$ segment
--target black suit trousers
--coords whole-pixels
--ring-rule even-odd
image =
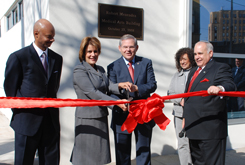
[[[190,148],[191,152],[192,161],[194,165],[225,165],[226,144],[226,138],[224,138],[222,139],[201,140],[197,140],[189,139]]]
[[[51,118],[51,117],[48,112],[43,118],[40,128],[34,136],[29,136],[25,135],[15,132],[15,165],[32,165],[34,161],[36,150],[38,150],[39,161],[39,165],[51,164],[54,165],[59,165],[60,151],[59,153],[60,147],[60,135],[54,127]]]

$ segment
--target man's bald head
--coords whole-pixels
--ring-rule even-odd
[[[34,36],[35,40],[35,43],[38,47],[44,51],[45,50],[49,47],[51,46],[52,42],[54,42],[55,30],[53,26],[48,20],[44,19],[40,19],[34,24],[33,31]]]
[[[39,19],[39,20],[35,22],[33,30],[34,34],[36,30],[37,31],[40,31],[40,29],[45,28],[50,28],[54,30],[54,27],[53,26],[48,20],[44,19]]]

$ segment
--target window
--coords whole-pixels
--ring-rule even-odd
[[[17,6],[13,11],[13,22],[15,25],[18,21],[18,13]]]
[[[19,18],[21,19],[23,16],[23,1],[19,2]]]
[[[195,8],[195,13],[191,16],[195,18],[195,22],[200,22],[199,26],[194,31],[192,37],[192,43],[191,47],[194,47],[195,43],[201,40],[209,40],[213,44],[214,48],[214,53],[218,53],[219,55],[230,54],[235,55],[239,54],[238,56],[243,54],[245,60],[245,42],[244,44],[245,36],[245,14],[244,10],[245,10],[244,6],[236,4],[244,4],[244,0],[239,0],[233,1],[233,13],[231,14],[231,0],[214,1],[216,0],[193,0],[193,11]],[[245,111],[238,111],[234,109],[233,112],[228,112],[228,118],[245,118]],[[235,66],[235,60],[230,58],[229,55],[229,59],[225,62],[232,66]],[[224,10],[220,9],[222,5],[226,9]],[[218,30],[222,30],[223,31],[218,34]],[[230,28],[233,23],[233,29]],[[218,20],[216,25],[215,20]],[[197,5],[200,8],[196,8]],[[231,23],[231,18],[233,19]],[[232,35],[232,38],[229,37]]]
[[[8,29],[12,28],[13,24],[12,18],[12,14],[9,14],[7,17],[7,29],[10,30]]]
[[[17,6],[16,4],[7,16],[6,18],[7,20],[7,30],[11,29],[14,25],[20,21],[23,16],[23,1],[19,1],[21,2],[17,3]]]

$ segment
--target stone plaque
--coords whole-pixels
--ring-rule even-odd
[[[113,5],[103,4],[99,3],[98,6],[98,36],[101,37],[120,38],[125,34],[130,34],[136,37],[137,39],[142,40],[143,38],[143,9],[141,8],[136,8],[128,7]]]

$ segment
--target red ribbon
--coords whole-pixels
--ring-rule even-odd
[[[163,101],[164,102],[163,98],[158,95],[154,93],[153,95],[146,100],[142,100],[137,104],[131,104],[129,114],[126,120],[123,124],[121,128],[122,132],[123,131],[127,130],[130,133],[134,130],[138,123],[141,124],[147,123],[154,119],[155,123],[161,128],[159,129],[165,130],[167,125],[169,124],[170,120],[163,114],[162,110],[164,107]]]
[[[73,107],[82,106],[80,107],[89,106],[104,106],[115,105],[119,104],[130,103],[130,111],[128,116],[122,127],[122,130],[126,130],[129,132],[133,131],[137,125],[137,123],[141,124],[149,122],[153,119],[160,129],[165,130],[170,121],[164,114],[162,110],[164,107],[163,101],[166,100],[180,98],[198,96],[208,96],[207,91],[199,91],[197,92],[192,92],[179,94],[160,97],[159,95],[155,94],[145,100],[137,100],[129,102],[130,101],[116,101],[94,100],[70,99],[65,99],[43,98],[36,98],[14,97],[0,97],[0,108],[43,108],[52,107],[56,108],[61,107]],[[238,91],[236,92],[220,92],[216,95],[222,96],[239,97],[245,97],[245,91]]]

